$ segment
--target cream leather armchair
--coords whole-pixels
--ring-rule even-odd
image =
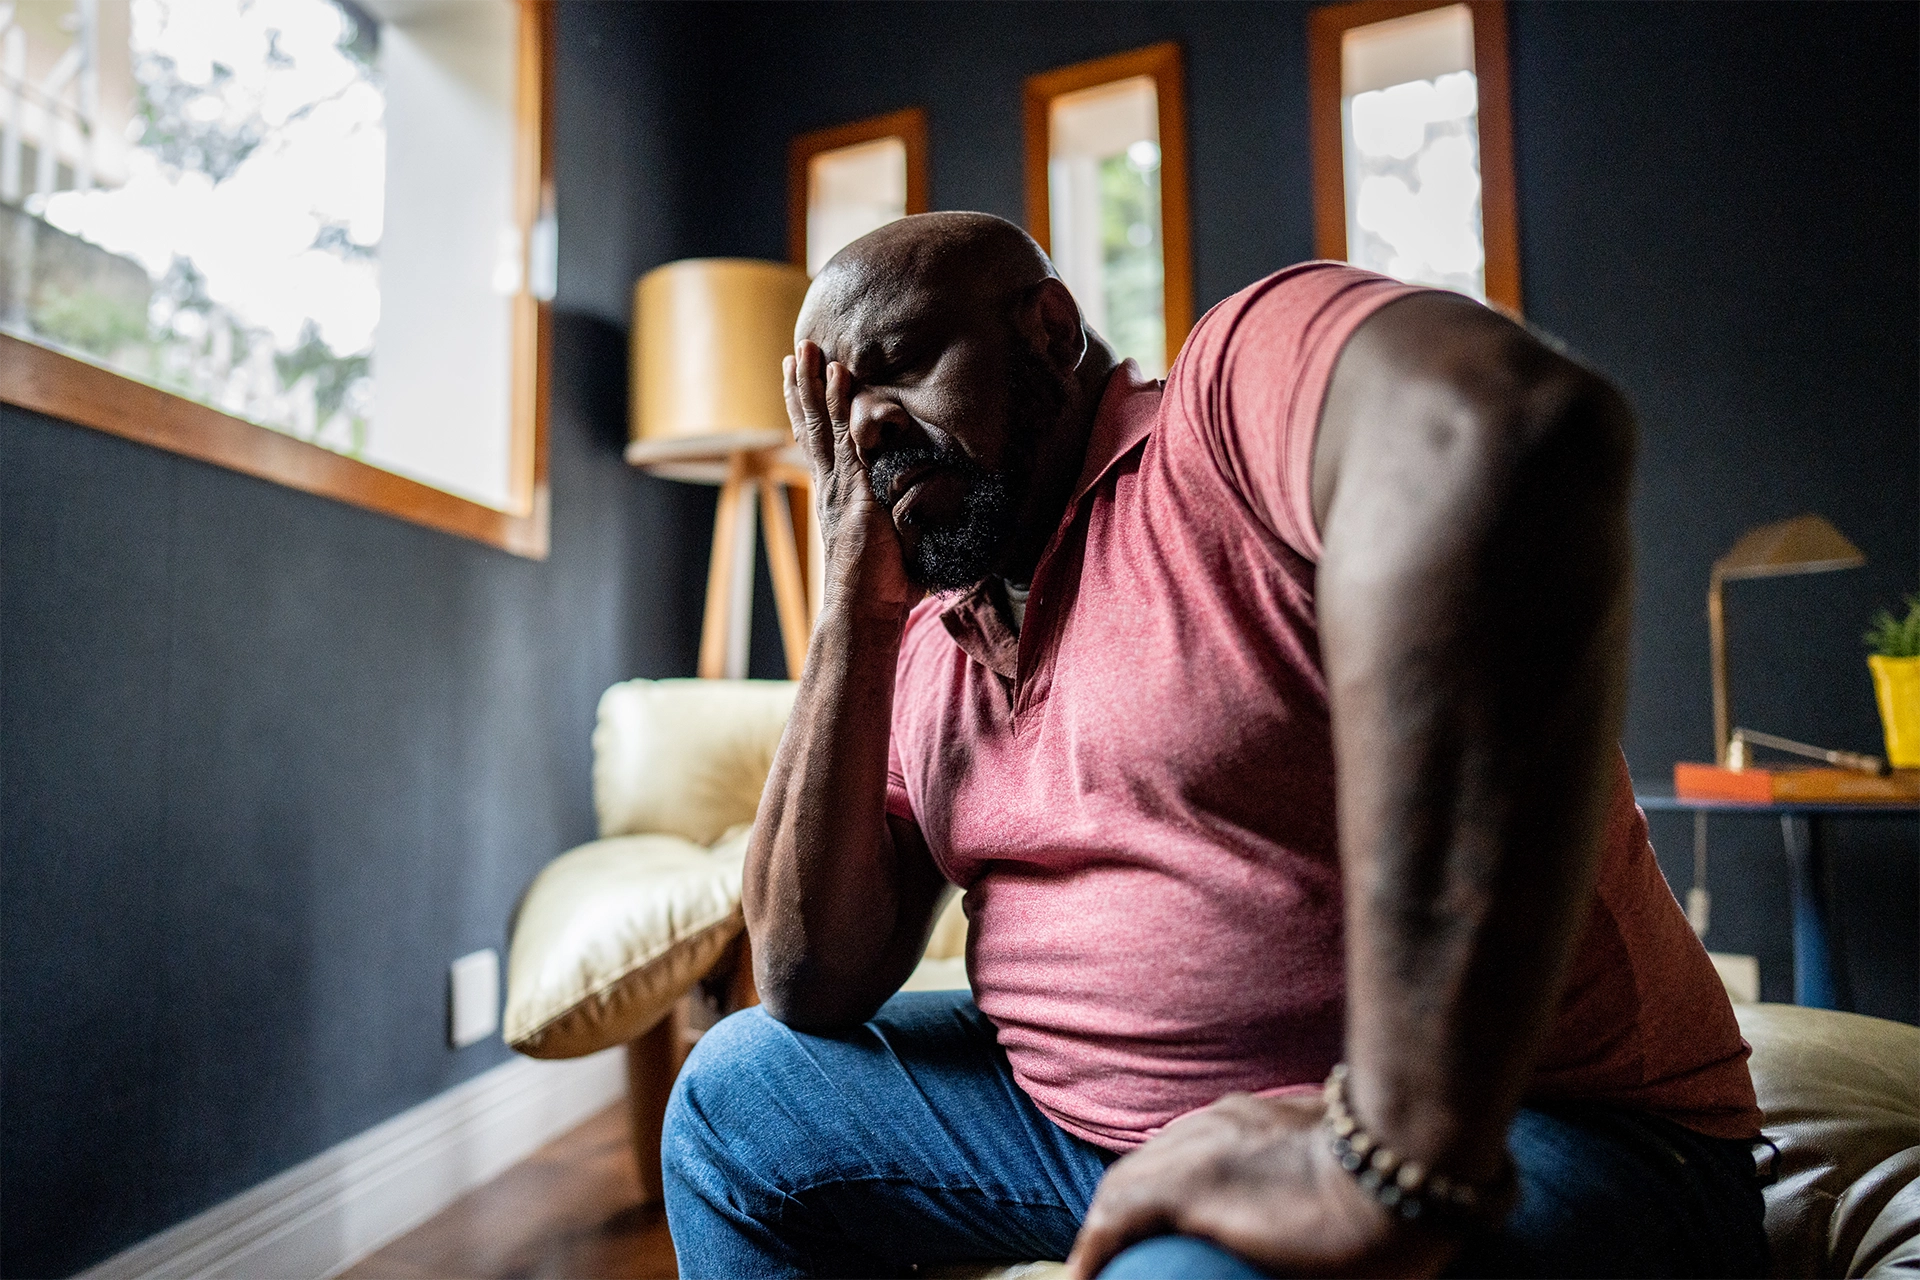
[[[538,1058],[575,1058],[623,1043],[628,1046],[630,1109],[644,1199],[659,1199],[659,1126],[674,1075],[701,1031],[726,1013],[756,1003],[740,905],[746,837],[796,691],[790,681],[688,680],[626,681],[607,690],[600,700],[593,738],[593,791],[600,838],[563,854],[541,871],[523,896],[510,929],[504,1039],[519,1052]],[[941,919],[908,988],[965,987],[965,919],[956,900]]]
[[[689,1045],[720,1015],[754,1002],[739,903],[745,837],[795,694],[785,682],[638,680],[616,685],[602,697],[594,739],[594,794],[602,838],[559,856],[528,888],[511,932],[505,1035],[512,1047],[536,1057],[572,1057],[628,1043],[634,1132],[645,1197],[659,1197],[659,1128],[667,1092]],[[1781,1148],[1774,1181],[1765,1194],[1777,1276],[1875,1277],[1920,1274],[1920,1028],[1848,1014],[1776,1005],[1737,1006],[1768,1135]],[[910,988],[963,987],[966,922],[956,903],[941,920]],[[1022,1267],[1012,1271],[1034,1278],[1042,1269]]]

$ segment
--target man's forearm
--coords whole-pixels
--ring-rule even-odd
[[[926,922],[942,885],[914,863],[917,850],[898,850],[884,810],[893,674],[905,619],[858,619],[831,607],[816,630],[794,708],[764,791],[746,868],[744,904],[754,948],[756,980],[769,1011],[784,1021],[811,1027],[841,1025],[865,1019],[899,985],[915,955],[913,934],[924,947]]]
[[[1333,718],[1348,936],[1348,1045],[1355,1110],[1408,1156],[1468,1178],[1490,1177],[1502,1164],[1505,1132],[1552,1019],[1566,963],[1588,912],[1622,706],[1630,581],[1627,503],[1633,428],[1623,402],[1603,383],[1513,332],[1513,362],[1458,351],[1464,373],[1441,356],[1396,391],[1361,392],[1375,423],[1353,431],[1327,520],[1317,597]]]

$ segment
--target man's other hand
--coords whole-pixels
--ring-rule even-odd
[[[1270,1274],[1329,1276],[1434,1276],[1452,1258],[1456,1246],[1447,1236],[1398,1223],[1338,1165],[1321,1122],[1325,1107],[1321,1098],[1261,1098],[1236,1093],[1177,1120],[1157,1136],[1111,1166],[1096,1193],[1066,1266],[1075,1280],[1091,1280],[1125,1248],[1153,1236],[1178,1234],[1208,1239]]]

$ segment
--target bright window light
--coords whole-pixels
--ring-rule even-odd
[[[1139,76],[1054,97],[1049,110],[1048,208],[1051,257],[1090,325],[1110,341],[1122,356],[1133,358],[1149,378],[1166,374],[1165,290],[1157,91],[1152,77]]]
[[[1342,41],[1342,113],[1348,258],[1354,264],[1413,283],[1430,284],[1485,299],[1485,259],[1480,195],[1478,112],[1471,11],[1461,4],[1347,30]]]
[[[903,138],[887,137],[814,154],[808,161],[807,243],[807,274],[816,276],[832,256],[852,241],[906,215],[907,189],[907,150]]]
[[[522,288],[525,256],[512,205],[515,24],[511,0],[360,0],[16,0],[0,13],[0,328],[238,416],[501,508],[510,505],[510,295]]]

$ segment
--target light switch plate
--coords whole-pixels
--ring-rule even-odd
[[[449,999],[449,1040],[452,1047],[461,1048],[491,1037],[499,1028],[499,957],[494,949],[489,948],[455,959],[450,968]]]

